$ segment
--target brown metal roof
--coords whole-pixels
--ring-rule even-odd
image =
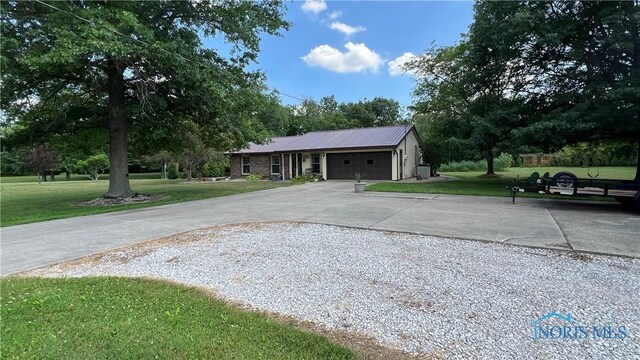
[[[396,126],[378,127],[312,132],[299,136],[281,137],[273,138],[269,143],[261,145],[251,143],[248,149],[241,150],[236,153],[257,153],[289,152],[304,151],[346,149],[394,147],[398,145],[407,134],[413,129],[413,125],[398,125]]]

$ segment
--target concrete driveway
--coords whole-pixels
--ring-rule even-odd
[[[217,198],[106,214],[88,216],[8,227],[0,229],[0,273],[5,275],[91,254],[200,227],[234,223],[261,221],[301,221],[479,240],[519,245],[636,257],[640,257],[640,215],[625,211],[615,203],[578,202],[538,199],[519,199],[513,205],[510,198],[417,194],[374,193],[354,194],[352,181],[328,181]]]

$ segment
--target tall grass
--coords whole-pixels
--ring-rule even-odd
[[[456,161],[441,165],[439,169],[440,172],[459,172],[482,171],[487,171],[487,164],[485,160],[474,161],[466,160],[462,161]]]
[[[440,172],[459,172],[482,171],[487,172],[487,164],[486,160],[472,161],[466,160],[464,161],[451,162],[440,166]],[[513,165],[514,161],[512,155],[507,153],[501,153],[500,155],[494,158],[494,170],[503,172],[507,171]]]

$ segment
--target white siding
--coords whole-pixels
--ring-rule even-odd
[[[417,137],[413,130],[407,134],[407,135],[400,143],[396,149],[397,154],[393,159],[393,164],[394,168],[392,174],[392,178],[395,180],[400,180],[400,166],[399,162],[402,161],[403,165],[402,178],[404,179],[414,177],[417,175],[417,165],[422,162],[422,157]],[[402,150],[403,155],[403,159],[400,159],[400,150]]]

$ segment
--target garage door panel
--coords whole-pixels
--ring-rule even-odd
[[[327,154],[327,179],[354,179],[355,173],[360,173],[364,174],[365,179],[378,180],[391,180],[391,173],[392,169],[391,164],[391,151],[383,152],[338,153]]]

